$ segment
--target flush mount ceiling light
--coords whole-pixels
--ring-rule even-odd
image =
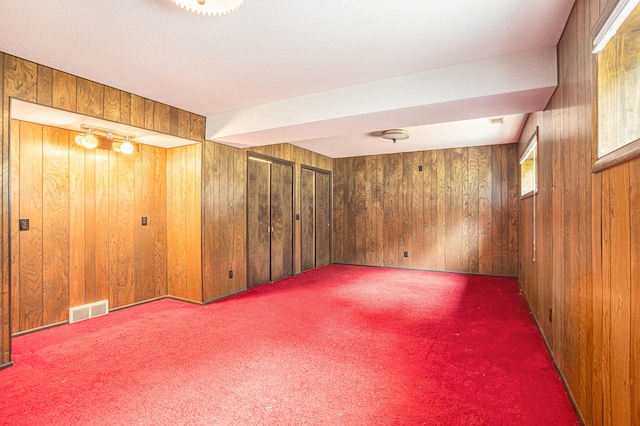
[[[389,130],[383,131],[381,137],[385,139],[391,140],[395,143],[397,139],[398,140],[404,140],[408,138],[409,136],[407,131],[403,129],[391,129]]]
[[[134,135],[129,135],[120,133],[107,129],[81,124],[80,127],[82,132],[75,137],[76,144],[88,149],[93,149],[98,147],[104,149],[111,149],[116,152],[120,152],[127,155],[133,153],[134,147],[130,139],[136,136]]]
[[[225,15],[234,11],[242,5],[243,0],[171,0],[177,5],[194,13],[206,15]]]

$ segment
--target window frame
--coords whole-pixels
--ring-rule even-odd
[[[538,155],[539,157],[538,148],[538,128],[536,125],[536,128],[529,140],[523,153],[519,160],[520,188],[520,199],[524,199],[533,196],[538,193],[539,189],[538,180],[539,175],[538,170]],[[533,158],[533,188],[525,193],[524,194],[522,185],[523,179],[522,165],[535,150],[535,154]]]
[[[598,54],[615,34],[615,30],[625,22],[628,17],[628,13],[620,22],[621,17],[628,5],[636,2],[633,0],[610,0],[607,4],[600,18],[594,26],[591,33],[594,48],[592,52],[592,63],[593,77],[592,87],[594,95],[593,100],[593,148],[592,152],[593,164],[592,172],[596,173],[619,164],[624,163],[640,156],[640,138],[626,142],[622,145],[605,154],[600,156],[599,151],[599,144],[600,140],[599,131],[599,98],[598,94],[600,78],[599,77],[599,67]],[[635,3],[634,8],[639,6]]]

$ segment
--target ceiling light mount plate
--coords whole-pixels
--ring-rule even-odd
[[[177,5],[196,14],[209,15],[209,16],[216,15],[226,15],[236,10],[242,5],[244,0],[171,0]]]
[[[408,138],[409,138],[408,132],[406,130],[402,129],[389,129],[391,130],[386,130],[382,132],[381,137],[385,139],[391,140],[395,143],[397,139],[398,140],[404,140]]]

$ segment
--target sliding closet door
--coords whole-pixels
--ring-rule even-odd
[[[302,166],[301,170],[300,183],[300,197],[301,261],[302,271],[321,267],[330,263],[331,253],[331,173]]]
[[[247,233],[248,237],[247,262],[247,283],[248,287],[288,277],[293,275],[293,166],[263,159],[249,157],[248,164],[247,211]]]
[[[293,167],[290,165],[281,164],[273,162],[271,168],[271,281],[275,281],[293,275]]]
[[[302,168],[300,178],[300,211],[301,255],[301,266],[303,271],[315,268],[316,264],[315,233],[315,172],[308,169]]]
[[[329,173],[325,173],[315,172],[315,183],[316,237],[316,267],[318,268],[330,264],[332,232],[331,234],[331,185]]]
[[[247,285],[250,287],[270,281],[270,195],[270,163],[249,158],[248,165],[247,208],[247,232],[248,236],[247,253]]]

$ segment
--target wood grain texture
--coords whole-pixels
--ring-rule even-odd
[[[201,170],[202,152],[200,143],[169,149],[167,155],[167,268],[167,283],[169,295],[200,302],[202,301],[202,282],[200,232],[201,216]]]
[[[42,127],[31,123],[21,123],[20,130],[20,148],[21,158],[29,158],[28,162],[21,164],[20,171],[20,218],[29,219],[30,229],[20,234],[20,256],[19,260],[20,278],[19,300],[20,308],[19,329],[29,329],[44,326],[43,297],[43,264],[42,260],[43,250],[42,227],[43,223],[42,164],[43,149],[42,142]]]
[[[76,77],[66,73],[55,70],[53,70],[53,99],[52,103],[53,107],[71,111],[77,111],[77,100]]]
[[[171,130],[171,121],[170,108],[168,105],[155,102],[153,112],[153,130],[164,133],[170,134]],[[204,135],[201,137],[204,138]]]
[[[52,208],[43,210],[42,222],[39,227],[43,237],[38,239],[43,246],[40,257],[43,277],[39,287],[44,291],[41,305],[40,313],[30,316],[41,316],[44,323],[61,319],[61,308],[46,294],[66,291],[69,296],[55,297],[62,302],[68,297],[70,306],[109,297],[112,301],[140,291],[140,275],[136,270],[130,283],[117,287],[122,272],[116,255],[123,246],[121,239],[133,238],[133,247],[143,248],[151,241],[140,242],[134,227],[130,238],[118,223],[118,215],[125,215],[118,208],[118,197],[113,196],[121,191],[117,156],[112,153],[98,150],[89,156],[72,142],[74,134],[67,134],[69,143],[66,153],[59,151],[61,132],[44,127],[40,133],[52,136],[48,142],[45,137],[40,145],[43,153],[40,165],[42,172],[40,198]],[[11,234],[12,257],[3,257],[2,288],[0,295],[0,351],[1,363],[9,362],[10,334],[39,323],[27,318],[21,306],[21,263],[26,261],[19,248],[25,244],[16,223],[9,223],[9,211],[14,219],[20,217],[21,168],[19,123],[13,142],[9,144],[9,97],[141,127],[145,126],[145,98],[115,89],[0,52],[0,86],[2,119],[3,193],[3,252],[8,253]],[[156,297],[167,294],[167,243],[166,220],[167,215],[166,150],[155,149],[154,192],[158,228],[154,229],[153,249],[155,253],[154,292]],[[187,133],[191,134],[191,113],[174,108],[167,116],[164,105],[155,110],[154,126],[164,131],[177,133],[177,117],[185,114],[188,118]],[[48,242],[69,239],[68,249],[61,251],[43,249]],[[133,180],[141,184],[141,161],[138,157],[133,163]],[[59,265],[60,257],[68,256],[66,267],[67,279],[62,288],[58,284],[66,268]],[[67,225],[60,225],[64,220],[63,195],[66,189]],[[13,330],[9,329],[9,311],[13,313]],[[203,129],[204,117],[196,117],[195,121]],[[130,169],[125,167],[120,171],[131,177]],[[26,170],[38,165],[29,160]],[[135,194],[133,205],[142,205]],[[151,293],[146,288],[144,298]],[[10,285],[13,299],[9,300]]]
[[[9,245],[10,251],[10,256],[11,274],[6,285],[11,287],[11,292],[9,300],[9,289],[7,289],[3,307],[7,317],[11,310],[11,328],[10,330],[8,318],[4,324],[8,339],[3,341],[7,343],[7,351],[9,346],[10,335],[20,322],[20,301],[19,297],[20,291],[20,237],[19,225],[15,218],[20,218],[20,122],[15,120],[11,120],[10,131],[10,154],[13,161],[11,162],[10,173],[11,186],[7,185],[9,195],[12,202],[10,208],[10,213],[12,220],[10,223],[10,232],[11,240]],[[4,241],[9,242],[8,238]]]
[[[316,233],[315,237],[316,253],[315,263],[317,268],[327,265],[331,263],[331,236],[332,232],[331,227],[331,174],[323,172],[315,172],[315,223]]]
[[[68,154],[69,158],[69,213],[69,223],[74,225],[69,227],[69,237],[70,241],[69,254],[69,307],[79,306],[85,304],[85,288],[84,284],[86,263],[84,254],[86,241],[85,236],[85,226],[86,226],[84,205],[85,197],[85,150],[77,144],[73,143],[69,145],[69,150]],[[72,133],[70,137],[75,138],[76,133]]]
[[[118,114],[119,120],[120,123],[131,124],[131,109],[132,95],[129,93],[120,90],[120,110]]]
[[[216,248],[215,239],[214,216],[214,210],[217,204],[214,200],[214,173],[213,169],[216,163],[214,161],[216,144],[205,141],[203,149],[202,197],[203,209],[203,262],[202,266],[203,284],[203,298],[205,302],[216,299],[214,270],[215,258],[214,251]]]
[[[595,80],[597,64],[591,53],[591,39],[589,33],[604,12],[612,10],[613,3],[602,0],[578,0],[574,7],[558,47],[559,86],[545,111],[530,115],[519,143],[520,154],[535,128],[539,128],[539,191],[537,195],[520,203],[519,243],[520,281],[538,321],[587,425],[640,424],[639,406],[637,306],[638,302],[637,267],[638,261],[637,216],[638,208],[637,159],[592,174],[594,143],[599,131],[614,136],[634,127],[637,120],[599,118],[595,108],[599,89]],[[535,201],[537,233],[533,233],[533,197]],[[532,249],[534,235],[536,239],[536,256],[534,261]],[[616,89],[614,97],[630,91]],[[553,311],[553,320],[549,320],[549,309]]]
[[[178,137],[190,138],[191,134],[191,114],[185,111],[181,110],[178,113]]]
[[[144,128],[149,129],[154,129],[154,120],[155,116],[154,113],[155,103],[149,99],[145,99],[144,104]]]
[[[316,267],[316,254],[315,227],[316,223],[315,216],[315,171],[307,169],[302,169],[300,179],[300,232],[302,272]]]
[[[134,95],[131,95],[130,110],[131,117],[130,120],[130,124],[137,127],[145,128],[145,99],[142,97]]]
[[[5,98],[14,97],[32,102],[37,102],[37,64],[9,55],[4,55],[4,94]]]
[[[111,308],[166,295],[166,267],[163,260],[166,256],[166,202],[164,149],[147,147],[131,156],[119,155],[111,151],[97,150],[86,150],[73,143],[75,132],[27,123],[14,122],[19,136],[16,140],[18,147],[39,145],[43,155],[23,157],[13,173],[20,177],[12,183],[12,192],[29,191],[28,200],[33,196],[33,184],[19,175],[21,168],[30,178],[39,177],[40,197],[43,203],[41,236],[36,243],[43,247],[39,252],[42,274],[38,292],[42,298],[41,309],[42,321],[39,326],[26,321],[21,313],[32,309],[24,303],[34,298],[31,294],[25,299],[17,298],[14,333],[66,320],[71,307],[109,298]],[[25,235],[15,231],[16,253],[12,260],[15,277],[13,287],[19,294],[23,281],[28,282],[25,289],[34,289],[29,278],[34,274],[20,265],[32,262],[19,248],[30,242]],[[143,204],[152,221],[147,234],[142,234],[138,220]],[[18,205],[14,214],[18,217],[29,212],[28,208]],[[20,148],[12,154],[19,160]],[[25,195],[19,194],[16,199],[20,200]],[[39,140],[34,134],[42,135]]]
[[[95,301],[104,300],[109,298],[109,203],[110,196],[109,177],[109,152],[104,150],[97,150],[95,153],[95,180],[94,184],[95,188],[95,212],[97,213],[95,217],[94,232],[95,239],[93,243],[94,245],[96,263],[94,267],[95,269]]]
[[[517,256],[509,254],[510,245],[517,244],[517,220],[509,216],[516,213],[517,176],[508,174],[507,158],[515,158],[516,144],[489,147],[462,148],[414,153],[373,156],[359,160],[351,158],[334,160],[334,262],[348,263],[516,276],[517,270]]]
[[[154,165],[154,210],[151,219],[154,223],[153,228],[154,233],[153,237],[155,258],[153,271],[154,275],[155,291],[154,297],[160,297],[168,294],[168,285],[167,258],[168,254],[167,243],[167,217],[168,211],[167,174],[167,150],[156,148],[154,151],[155,158]]]
[[[104,104],[104,86],[98,83],[81,78],[77,78],[77,113],[84,114],[93,117],[103,118]]]
[[[85,303],[89,303],[97,301],[95,294],[95,267],[96,263],[95,240],[95,225],[97,213],[95,203],[95,174],[96,150],[82,150],[81,153],[84,157],[84,190],[82,194],[84,199],[84,237],[85,241],[83,255],[85,264],[84,271],[84,297]]]
[[[104,91],[104,104],[103,108],[104,112],[104,118],[111,121],[118,122],[120,121],[121,103],[121,94],[120,90],[105,86]]]
[[[52,106],[53,98],[53,70],[47,66],[37,65],[37,102],[42,105]]]
[[[270,192],[270,165],[264,162],[248,159],[247,205],[247,288],[270,281],[270,238],[271,233],[269,196]]]
[[[273,162],[271,166],[270,205],[271,242],[271,277],[270,281],[276,281],[293,275],[293,167]]]
[[[42,184],[43,214],[42,254],[43,272],[42,292],[43,296],[43,324],[52,324],[64,321],[68,318],[69,294],[69,206],[69,168],[68,163],[69,131],[48,127],[44,127],[43,132],[43,153],[42,160],[43,180]]]

